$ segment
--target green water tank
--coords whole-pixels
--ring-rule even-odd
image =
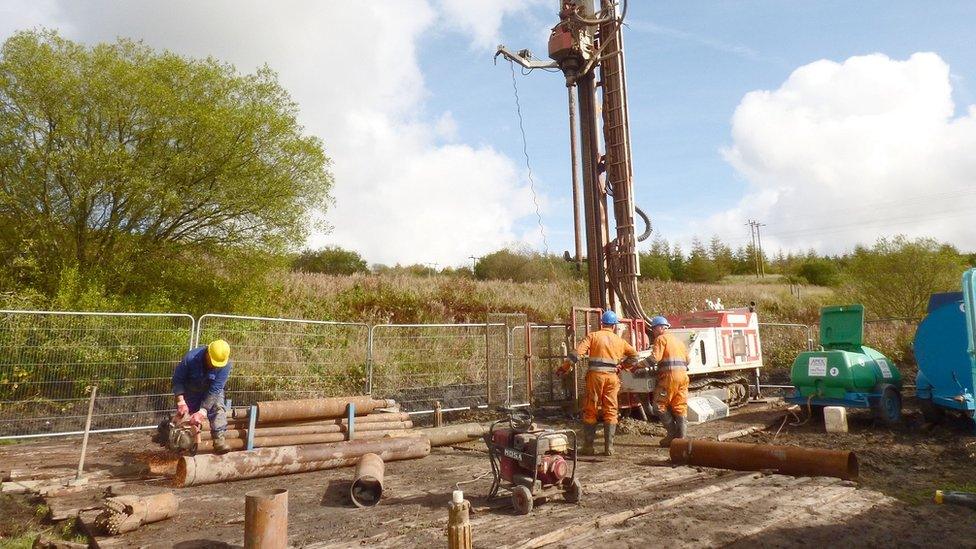
[[[818,401],[813,404],[833,404],[860,407],[875,407],[882,396],[886,386],[900,393],[902,382],[900,372],[888,358],[876,350],[863,345],[864,309],[862,304],[826,307],[821,310],[820,334],[821,350],[800,353],[794,361],[791,372],[791,381],[795,388],[794,400],[806,401],[812,397]]]

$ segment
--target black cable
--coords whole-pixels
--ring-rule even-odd
[[[534,204],[537,221],[543,241],[545,255],[548,263],[555,279],[555,270],[551,263],[549,244],[546,236],[535,186],[527,148],[527,140],[524,128],[516,77],[514,66],[514,62],[510,60],[511,75],[516,107],[519,128],[522,140],[522,149],[527,171],[527,175]]]

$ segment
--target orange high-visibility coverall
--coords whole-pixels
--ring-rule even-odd
[[[589,366],[585,379],[585,387],[582,420],[585,424],[594,425],[597,421],[597,412],[598,406],[603,408],[603,421],[608,424],[616,424],[618,420],[618,394],[620,387],[620,380],[617,373],[617,365],[626,357],[632,362],[636,362],[637,352],[633,346],[615,333],[612,327],[603,327],[598,331],[592,332],[576,346],[576,355],[589,355]]]
[[[658,413],[662,413],[669,407],[675,416],[687,416],[687,406],[689,379],[687,372],[689,358],[686,346],[676,337],[666,331],[654,340],[652,357],[657,365],[657,380],[654,392],[654,404]]]

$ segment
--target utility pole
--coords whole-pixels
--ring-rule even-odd
[[[747,224],[750,228],[752,242],[752,246],[755,257],[756,278],[760,278],[765,276],[764,263],[761,239],[760,228],[767,225],[756,220],[749,220]]]
[[[756,232],[758,247],[758,259],[760,267],[760,275],[763,279],[765,276],[765,272],[764,257],[761,238],[761,227],[766,226],[766,224],[756,222]]]
[[[756,271],[756,277],[759,278],[760,274],[758,259],[756,239],[756,221],[750,219],[747,224],[750,228],[751,242],[751,247],[754,257],[754,264]]]

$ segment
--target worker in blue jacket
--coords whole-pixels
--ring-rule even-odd
[[[172,389],[176,399],[178,419],[186,420],[190,425],[201,426],[204,416],[209,420],[212,436],[214,452],[223,453],[229,450],[224,438],[227,424],[224,402],[224,390],[232,368],[229,358],[230,351],[228,343],[222,339],[218,339],[205,346],[201,346],[186,353],[177,366],[172,377]]]

